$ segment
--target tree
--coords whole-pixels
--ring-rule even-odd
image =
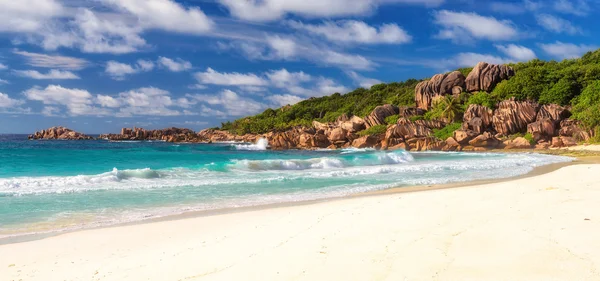
[[[443,111],[442,109],[441,117],[445,119],[445,120],[449,122],[453,122],[456,121],[459,116],[462,112],[462,108],[459,100],[453,97],[454,96],[447,95],[440,101]]]

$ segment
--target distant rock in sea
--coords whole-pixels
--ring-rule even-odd
[[[56,140],[93,140],[94,138],[84,134],[72,130],[68,128],[62,127],[52,127],[48,129],[35,132],[34,134],[28,136],[28,139],[33,139],[35,140],[39,139]]]

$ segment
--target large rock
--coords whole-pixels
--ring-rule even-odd
[[[556,104],[547,104],[541,106],[538,113],[537,117],[537,121],[539,121],[546,118],[552,120],[555,124],[556,127],[558,127],[561,121],[565,120],[571,116],[571,112],[564,107]]]
[[[422,137],[420,138],[414,138],[406,141],[406,149],[413,151],[438,151],[442,149],[446,144],[445,142],[438,139],[434,137]]]
[[[417,107],[424,110],[428,110],[431,106],[433,100],[437,97],[455,93],[456,92],[460,93],[465,85],[465,77],[460,71],[454,71],[447,74],[439,74],[435,75],[429,80],[421,82],[415,86],[415,99]]]
[[[367,129],[373,126],[386,124],[384,119],[393,115],[397,115],[399,112],[399,108],[393,105],[387,104],[386,105],[378,106],[364,119],[365,123]]]
[[[460,129],[462,130],[456,130],[453,134],[453,139],[460,144],[464,146],[468,144],[470,140],[471,140],[476,137],[479,134],[471,130],[464,130]]]
[[[414,121],[414,124],[419,125],[432,129],[440,129],[444,128],[447,124],[445,121],[439,120],[418,120]],[[402,118],[401,117],[398,121],[398,124],[400,124],[400,122]]]
[[[427,112],[426,111],[420,108],[414,107],[410,107],[403,106],[399,107],[399,114],[398,112],[399,117],[408,118],[415,116],[420,116],[425,114]]]
[[[353,116],[350,118],[348,118],[344,121],[338,121],[338,126],[343,129],[350,133],[355,133],[363,130],[366,129],[365,121],[361,118],[357,116]]]
[[[450,137],[446,139],[446,145],[441,149],[444,151],[457,151],[461,150],[461,145],[452,137]]]
[[[481,105],[471,104],[464,113],[463,118],[463,129],[468,130],[474,131],[478,133],[482,133],[492,128],[493,111],[486,107]]]
[[[566,119],[560,122],[559,136],[572,137],[578,141],[586,141],[590,139],[593,135],[593,131],[584,129],[584,127],[579,121],[571,119]]]
[[[538,118],[538,121],[531,123],[527,125],[527,132],[532,134],[534,141],[545,140],[551,140],[552,137],[556,136],[556,128],[555,123],[552,119],[548,118]]]
[[[495,148],[499,145],[500,141],[494,137],[491,133],[487,132],[484,133],[480,135],[479,135],[468,142],[470,146],[477,147],[491,148]]]
[[[480,91],[491,92],[494,87],[503,80],[509,79],[510,77],[514,76],[514,71],[511,67],[504,65],[489,64],[485,62],[479,62],[468,75],[465,81],[466,87],[467,92],[475,92]]]
[[[493,127],[500,135],[508,135],[520,132],[526,132],[528,124],[534,122],[536,119],[539,106],[537,103],[526,101],[516,101],[512,99],[503,101],[498,104],[498,109],[495,110],[492,119]]]
[[[37,139],[58,140],[92,140],[93,138],[89,136],[72,130],[68,128],[62,127],[52,127],[48,129],[39,131],[33,134],[28,136],[28,139]]]
[[[385,137],[387,139],[392,138],[396,138],[409,139],[419,137],[429,137],[433,135],[433,131],[429,128],[425,126],[417,124],[406,119],[403,119],[403,122],[389,126],[386,132]]]
[[[522,137],[518,137],[514,139],[509,141],[508,141],[505,147],[505,149],[530,149],[532,146],[528,140]]]
[[[352,147],[359,148],[364,148],[373,147],[378,143],[379,139],[375,136],[364,136],[354,140],[352,143]]]
[[[335,144],[336,143],[343,143],[347,142],[347,131],[341,128],[335,128],[333,129],[332,129],[327,132],[327,136],[330,142]]]

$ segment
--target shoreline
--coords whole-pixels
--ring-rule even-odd
[[[10,280],[311,280],[600,280],[600,273],[596,270],[600,264],[600,242],[595,235],[600,229],[600,221],[594,209],[600,202],[599,164],[587,164],[598,159],[586,159],[548,173],[500,182],[456,188],[432,189],[425,192],[406,192],[353,197],[306,205],[298,205],[184,219],[78,231],[29,242],[0,245],[0,260],[3,276]]]
[[[499,183],[532,177],[552,172],[567,166],[582,164],[600,164],[600,157],[595,154],[592,156],[580,156],[569,162],[557,163],[549,164],[534,168],[526,174],[504,178],[468,181],[442,184],[395,187],[379,190],[363,192],[341,196],[300,201],[281,202],[250,206],[221,208],[208,210],[193,210],[179,213],[139,220],[87,227],[81,227],[72,229],[54,230],[35,233],[16,234],[0,238],[0,245],[19,243],[39,240],[75,232],[108,228],[115,228],[127,226],[188,219],[238,213],[257,211],[269,209],[318,204],[320,203],[364,197],[377,196],[447,189]],[[538,153],[531,150],[520,150],[512,153],[526,152],[533,153]],[[500,153],[504,151],[487,151],[485,152]],[[569,153],[573,151],[566,151],[565,156]],[[486,153],[484,152],[472,152],[475,153]],[[557,155],[564,155],[560,153]]]

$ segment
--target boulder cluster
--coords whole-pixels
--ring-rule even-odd
[[[64,127],[52,127],[45,130],[38,131],[33,134],[28,136],[28,139],[39,140],[37,139],[54,140],[91,140],[94,138],[89,136],[72,130]]]

